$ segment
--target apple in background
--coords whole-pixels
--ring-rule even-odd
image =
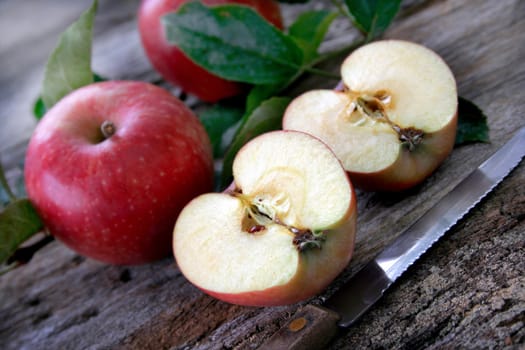
[[[283,129],[303,131],[319,138],[331,147],[349,173],[354,185],[366,190],[383,191],[397,191],[407,189],[423,181],[440,165],[453,149],[457,123],[457,91],[454,77],[448,66],[436,53],[418,44],[395,40],[373,42],[358,49],[346,58],[341,68],[343,91],[327,90],[313,90],[298,96],[288,107],[283,118]]]
[[[194,197],[212,189],[213,177],[213,166],[210,142],[206,133],[195,115],[178,99],[159,87],[141,82],[112,81],[93,84],[74,91],[50,109],[35,129],[28,147],[25,164],[25,177],[28,196],[42,218],[49,232],[79,254],[112,264],[140,264],[168,256],[171,251],[172,230],[180,210]]]
[[[351,183],[339,161],[328,147],[316,138],[300,132],[276,131],[259,136],[248,143],[239,151],[233,163],[234,184],[228,192],[204,194],[191,201],[182,211],[175,225],[173,243],[175,258],[180,269],[189,281],[205,292],[221,300],[236,304],[256,306],[283,305],[305,300],[319,293],[347,266],[353,251],[356,226],[356,200]]]
[[[194,63],[180,50],[167,41],[161,21],[161,17],[170,12],[175,12],[181,5],[191,0],[143,0],[138,13],[138,26],[141,40],[147,56],[154,67],[162,76],[166,80],[179,87],[184,91],[194,95],[206,102],[216,102],[222,99],[238,95],[244,91],[243,85],[239,83],[225,80],[210,73]],[[283,26],[279,4],[273,0],[202,0],[203,4],[211,6],[231,3],[249,6],[253,8],[271,23],[282,30]]]

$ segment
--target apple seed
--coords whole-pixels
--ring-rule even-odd
[[[326,238],[323,231],[313,231],[309,229],[302,229],[286,224],[278,218],[278,212],[282,213],[289,210],[290,204],[283,194],[274,198],[266,198],[262,196],[256,196],[252,198],[240,192],[232,192],[231,195],[240,199],[246,205],[246,215],[242,223],[242,229],[246,232],[252,234],[256,234],[265,230],[266,226],[273,223],[284,227],[290,231],[294,236],[293,243],[300,252],[313,248],[321,249],[322,243]]]
[[[265,226],[261,225],[253,225],[246,231],[249,233],[254,234],[259,232],[265,230]]]
[[[408,146],[408,151],[413,151],[416,145],[420,144],[422,142],[424,135],[423,131],[420,130],[413,127],[403,128],[391,121],[387,114],[385,104],[390,103],[390,96],[385,91],[381,91],[372,96],[363,95],[356,98],[357,109],[364,115],[374,120],[387,123],[398,135],[399,140],[405,145]]]

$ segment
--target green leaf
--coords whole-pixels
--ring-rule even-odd
[[[289,34],[303,50],[304,60],[306,62],[310,62],[318,56],[318,52],[317,51],[323,40],[333,20],[338,16],[338,12],[332,12],[324,10],[320,10],[318,11],[310,11],[302,13],[290,27],[289,30]]]
[[[272,97],[262,103],[251,113],[244,116],[237,133],[224,158],[221,184],[223,188],[227,186],[231,180],[232,174],[232,165],[235,156],[241,147],[250,140],[257,136],[269,131],[276,130],[281,128],[282,118],[283,114],[291,99],[287,97]]]
[[[33,106],[33,114],[37,120],[39,120],[44,116],[47,111],[47,109],[45,105],[41,96],[39,96],[37,100],[35,102]],[[98,82],[107,81],[107,79],[100,76],[95,73],[93,73],[93,82]]]
[[[97,4],[97,0],[95,0],[90,8],[81,15],[79,19],[75,22],[63,32],[60,38],[59,43],[50,56],[45,69],[44,78],[42,89],[42,100],[47,110],[68,93],[82,86],[87,85],[93,82],[93,75],[91,67],[92,30]]]
[[[226,79],[236,81],[254,84],[279,84],[293,76],[301,69],[303,61],[302,52],[292,39],[267,22],[253,9],[245,6],[229,5],[207,7],[198,2],[189,2],[179,8],[178,12],[165,15],[162,19],[168,41],[177,46],[190,58],[197,64],[214,74]]]
[[[99,76],[98,74],[94,73],[93,74],[93,81],[96,82],[101,82],[106,81],[109,79]]]
[[[10,203],[0,215],[0,263],[6,262],[9,257],[15,252],[19,245],[35,234],[42,230],[43,225],[36,211],[28,199],[20,199]]]
[[[354,24],[371,39],[385,31],[393,20],[399,9],[401,0],[344,0],[350,13],[354,20]]]
[[[489,129],[487,123],[487,118],[481,109],[472,102],[459,96],[458,103],[458,124],[455,144],[456,146],[467,143],[476,142],[489,142]]]
[[[39,120],[44,116],[47,111],[47,109],[45,105],[41,96],[35,101],[35,102],[33,106],[33,114],[37,120]]]
[[[282,89],[282,84],[274,84],[272,85],[257,85],[252,88],[246,98],[246,105],[245,114],[251,114],[256,108],[260,106],[260,104],[273,96],[277,95]]]
[[[226,146],[231,140],[226,140],[226,136],[225,133],[241,119],[243,114],[243,110],[237,107],[233,107],[217,104],[199,113],[199,118],[204,126],[210,138],[212,144],[214,156],[216,158],[221,157],[224,153]]]

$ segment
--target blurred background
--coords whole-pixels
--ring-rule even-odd
[[[57,43],[60,33],[78,18],[79,14],[90,6],[92,0],[26,0],[22,1],[12,0],[0,0],[0,30],[3,34],[0,43],[0,133],[0,159],[6,168],[11,168],[22,159],[26,144],[36,123],[32,113],[33,103],[38,98],[46,60]],[[117,67],[123,67],[122,57],[131,60],[131,64],[141,71],[150,71],[149,66],[140,46],[138,35],[134,27],[134,17],[140,0],[124,0],[122,1],[100,1],[94,31],[96,36],[104,31],[111,22],[112,29],[120,24],[130,28],[120,28],[118,38],[109,37],[103,41],[94,40],[92,65],[107,74],[123,77]],[[112,51],[120,56],[112,61]],[[106,60],[99,60],[103,51]],[[120,50],[112,50],[117,44]]]

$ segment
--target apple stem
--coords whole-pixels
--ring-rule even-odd
[[[316,75],[331,79],[338,80],[340,79],[340,76],[337,74],[319,69],[312,67],[307,67],[303,69],[305,70],[304,71],[311,74],[316,74]]]
[[[349,19],[352,24],[354,21],[353,17],[350,14],[344,7],[340,0],[331,0],[332,4],[337,8],[340,13]]]
[[[106,120],[101,125],[100,129],[104,138],[104,139],[108,139],[116,133],[116,127],[114,123]]]

